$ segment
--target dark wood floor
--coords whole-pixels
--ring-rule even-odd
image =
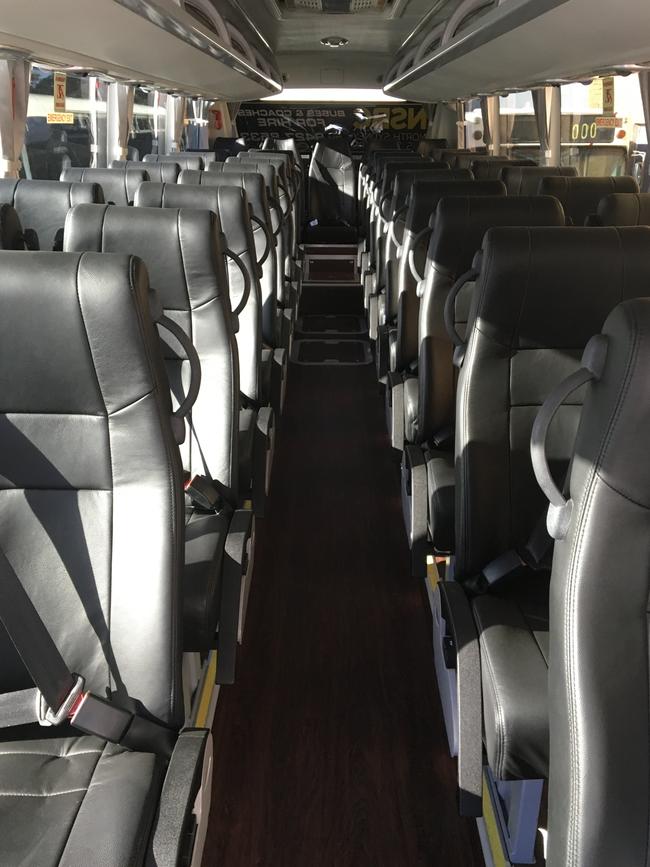
[[[433,673],[430,616],[423,585],[409,576],[407,551],[401,519],[397,468],[390,458],[382,407],[372,366],[344,367],[293,366],[276,458],[269,516],[258,524],[256,563],[244,643],[239,656],[236,685],[222,688],[214,726],[215,760],[212,811],[204,867],[406,867],[413,865],[472,867],[483,864],[474,823],[456,816],[453,761],[449,758]]]

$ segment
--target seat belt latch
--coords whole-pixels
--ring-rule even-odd
[[[213,484],[206,476],[200,475],[196,475],[185,482],[184,488],[185,492],[195,506],[205,511],[212,512],[216,512],[220,508],[221,500],[219,493]]]
[[[46,703],[42,695],[39,692],[38,709],[38,721],[40,726],[58,726],[68,718],[83,697],[83,693],[85,682],[84,677],[74,674],[75,682],[68,695],[57,710],[53,711]]]

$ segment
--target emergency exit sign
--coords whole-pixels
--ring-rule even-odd
[[[55,72],[53,77],[54,95],[54,113],[64,113],[66,109],[66,74],[62,72]]]

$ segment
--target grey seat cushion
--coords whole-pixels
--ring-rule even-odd
[[[143,862],[163,778],[163,769],[154,755],[128,751],[90,736],[79,736],[42,738],[43,728],[25,727],[25,737],[34,732],[34,739],[0,742],[0,863],[6,867],[28,864],[32,867],[133,867]]]
[[[548,683],[549,613],[549,593],[550,573],[546,571],[535,572],[523,566],[494,591],[475,600],[473,608],[480,634],[485,733],[485,739],[490,767],[500,779],[546,778],[548,774],[549,749]]]
[[[417,426],[419,395],[419,380],[415,377],[410,377],[404,380],[404,432],[406,441],[412,443],[416,442],[417,436],[416,426]]]

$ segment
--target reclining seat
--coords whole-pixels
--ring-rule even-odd
[[[131,169],[128,164],[123,168],[112,168],[108,169],[96,168],[67,168],[61,173],[60,181],[71,183],[79,182],[96,184],[100,186],[105,202],[121,206],[131,205],[135,197],[135,193],[142,182],[150,180],[146,171],[139,169]]]
[[[0,183],[0,203],[7,203],[15,208],[25,232],[26,245],[32,250],[63,250],[63,230],[65,219],[70,208],[77,204],[86,203],[102,203],[103,199],[101,187],[95,183],[65,183],[47,180],[3,179]]]
[[[181,405],[197,386],[192,344],[200,366],[200,381],[181,452],[189,489],[185,523],[186,543],[184,582],[186,588],[184,614],[187,651],[205,651],[213,647],[217,622],[219,631],[218,678],[225,683],[233,681],[239,616],[239,588],[248,581],[247,546],[252,543],[253,525],[251,511],[241,508],[248,493],[248,479],[239,474],[238,413],[238,365],[229,304],[225,289],[227,280],[217,217],[204,212],[83,205],[71,210],[66,223],[66,250],[112,253],[128,251],[146,261],[150,280],[166,317],[183,330],[189,347],[162,329],[161,340],[173,402]]]
[[[298,239],[299,227],[296,222],[295,204],[296,198],[296,179],[291,167],[291,158],[289,153],[274,153],[261,150],[240,152],[234,160],[241,162],[254,163],[267,162],[275,167],[278,179],[278,187],[280,192],[285,192],[288,199],[288,206],[282,203],[286,213],[286,220],[288,228],[288,248],[291,258],[291,270],[288,275],[294,280],[293,271],[298,253]]]
[[[274,451],[275,421],[271,406],[274,361],[272,355],[266,357],[262,366],[261,295],[248,204],[244,190],[233,186],[199,188],[180,185],[151,185],[142,188],[138,195],[138,208],[146,207],[149,214],[156,208],[174,208],[192,202],[192,207],[217,214],[228,262],[229,298],[234,317],[238,353],[239,391],[242,410],[239,415],[239,447],[240,490],[244,493],[252,492],[253,508],[257,517],[263,517]]]
[[[576,442],[567,493],[555,491],[549,515],[567,513],[563,504],[569,497],[573,505],[566,527],[556,529],[550,599],[549,700],[550,722],[549,834],[548,867],[607,867],[614,864],[627,867],[648,862],[648,815],[650,806],[648,730],[649,724],[647,602],[649,596],[648,541],[650,537],[650,479],[648,475],[647,446],[650,429],[648,386],[650,371],[650,300],[643,298],[622,303],[609,316],[594,347],[601,357],[584,372],[593,376],[586,395]],[[602,568],[612,557],[616,551],[616,569]],[[547,469],[539,479],[549,493]]]
[[[507,164],[500,167],[500,179],[505,183],[508,195],[512,196],[517,195],[530,196],[538,194],[540,181],[547,177],[577,177],[577,169],[572,166],[557,167],[551,166],[522,166],[514,164]]]
[[[300,204],[304,192],[302,162],[301,158],[297,163],[292,149],[278,149],[264,148],[262,149],[252,149],[248,151],[249,156],[267,155],[284,158],[286,165],[286,172],[291,181],[293,196],[292,208],[296,248],[295,253],[296,257],[300,259],[300,246],[304,216],[304,206]]]
[[[264,181],[261,175],[254,173],[227,173],[182,171],[178,188],[175,192],[171,186],[159,184],[142,184],[136,196],[136,206],[153,207],[203,207],[214,211],[221,204],[215,188],[227,186],[243,188],[251,211],[251,219],[255,221],[251,225],[255,247],[261,259],[255,261],[260,290],[262,340],[264,344],[261,353],[262,403],[270,402],[278,419],[281,412],[287,369],[287,352],[283,349],[275,348],[277,341],[277,317],[275,313],[275,266],[273,260],[273,236],[268,227],[269,216]],[[257,323],[258,317],[251,306],[240,319],[240,331],[248,326],[248,316]],[[186,181],[195,181],[197,175],[202,182],[199,193]],[[258,299],[256,294],[250,301],[253,306]]]
[[[589,225],[598,226],[632,226],[641,225],[650,226],[650,193],[615,193],[607,195],[600,200],[595,214],[588,219]]]
[[[315,143],[308,171],[309,183],[308,193],[309,199],[309,218],[324,226],[342,226],[352,227],[356,225],[355,188],[354,166],[349,151],[345,148],[346,142],[339,142],[331,136]]]
[[[206,819],[210,785],[198,790],[213,753],[208,729],[181,729],[185,715],[181,672],[182,630],[182,471],[171,421],[172,409],[157,336],[149,315],[147,274],[141,262],[131,257],[43,252],[0,253],[0,366],[5,373],[1,380],[0,471],[0,560],[5,628],[0,626],[0,689],[4,692],[0,755],[3,801],[0,813],[0,862],[5,865],[99,865],[113,867],[161,859],[174,864],[201,854],[192,850],[193,803],[198,794]],[[38,681],[45,702],[55,711],[68,692],[83,699],[61,711],[62,722],[44,727],[37,724],[38,695],[28,668]],[[9,704],[9,693],[25,689],[23,704]],[[10,635],[28,652],[23,663]],[[9,706],[16,711],[13,725],[6,715]]]
[[[245,171],[247,167],[259,173],[263,173],[263,167],[271,166],[274,170],[275,178],[273,186],[273,200],[282,216],[281,228],[282,238],[278,245],[278,286],[282,288],[278,297],[282,307],[292,307],[297,305],[300,288],[293,251],[294,247],[292,199],[292,193],[287,184],[285,173],[286,164],[274,157],[256,158],[243,152],[236,157],[228,158],[224,164],[224,171],[230,171],[229,165],[235,167],[237,171]]]
[[[162,183],[176,183],[178,179],[181,169],[180,165],[176,162],[158,161],[160,162],[147,161],[147,162],[119,160],[115,160],[111,162],[110,168],[118,168],[139,169],[146,172],[150,181]]]
[[[396,236],[395,227],[400,221],[404,227],[401,234],[402,242],[406,235],[406,216],[413,186],[419,184],[421,190],[426,190],[432,194],[439,184],[455,183],[459,181],[473,181],[472,173],[467,170],[455,170],[421,171],[420,167],[398,171],[395,177],[393,200],[395,206],[392,218],[388,223],[388,230],[382,245],[385,262],[381,265],[383,276],[383,285],[368,298],[369,312],[368,316],[370,337],[376,340],[375,348],[378,379],[383,383],[389,367],[389,352],[388,333],[396,322],[399,293],[399,276],[402,264],[404,248]],[[422,229],[426,228],[431,211],[426,216]],[[425,197],[423,204],[423,212],[429,208]],[[370,278],[370,290],[374,289],[373,274]],[[438,201],[434,194],[433,212]]]
[[[299,149],[294,138],[284,138],[272,139],[268,137],[263,141],[262,150],[269,150],[273,152],[284,151],[291,153],[293,156],[294,170],[298,180],[298,210],[301,225],[305,217],[305,176],[303,160]]]
[[[484,239],[481,275],[474,294],[472,325],[457,388],[456,467],[456,547],[451,570],[454,580],[441,582],[433,595],[436,665],[443,705],[457,706],[460,783],[466,807],[481,811],[481,720],[489,770],[485,783],[506,809],[504,833],[510,862],[531,863],[543,779],[548,777],[549,745],[548,666],[549,652],[548,617],[551,540],[547,533],[545,499],[535,480],[530,449],[531,430],[539,407],[565,377],[579,369],[584,348],[619,301],[650,293],[650,228],[492,228]],[[574,391],[556,413],[546,442],[556,486],[563,489],[585,390]],[[589,472],[581,457],[576,472]],[[590,720],[601,722],[585,704]],[[447,663],[441,649],[444,641]]]
[[[261,174],[265,181],[268,206],[271,219],[271,227],[276,243],[274,260],[276,269],[275,284],[280,345],[290,350],[292,343],[297,304],[297,293],[289,280],[285,277],[288,245],[287,222],[288,200],[278,188],[278,174],[275,166],[267,162],[258,162],[238,160],[227,161],[219,166],[222,173],[239,175],[246,173]],[[214,167],[211,171],[219,171]]]
[[[143,161],[147,163],[152,163],[169,162],[178,164],[181,170],[185,169],[196,170],[204,170],[204,162],[203,153],[183,152],[175,152],[168,154],[147,154],[143,157]]]
[[[433,238],[438,204],[445,197],[460,196],[464,197],[505,196],[505,187],[498,181],[430,179],[416,180],[412,185],[406,219],[406,238],[400,255],[397,292],[390,296],[391,307],[386,309],[386,323],[380,327],[377,345],[382,366],[387,364],[388,370],[381,369],[379,374],[387,375],[387,386],[385,394],[387,427],[390,434],[392,447],[401,453],[405,437],[404,421],[406,409],[406,390],[409,394],[409,412],[416,412],[417,400],[417,379],[407,386],[405,382],[417,376],[420,349],[419,332],[420,300],[428,284],[435,279],[437,283],[444,277],[444,292],[448,291],[455,279],[445,266],[439,268],[431,258],[430,242]]]
[[[595,213],[601,198],[610,193],[639,193],[638,182],[632,176],[604,177],[586,177],[546,176],[541,179],[538,189],[539,195],[552,195],[559,199],[562,204],[567,220],[567,225],[578,226],[584,226],[588,217]]]
[[[252,228],[255,245],[259,257],[260,281],[262,296],[262,320],[263,338],[268,346],[276,346],[280,344],[278,335],[281,323],[278,317],[276,249],[277,239],[273,232],[273,223],[269,206],[265,178],[258,172],[223,172],[224,164],[215,164],[221,168],[206,172],[183,171],[179,179],[180,185],[195,185],[213,187],[228,185],[241,187],[245,190],[251,213]]]
[[[558,201],[549,197],[466,197],[444,197],[437,208],[434,232],[429,249],[428,273],[420,306],[418,330],[418,376],[404,379],[404,422],[405,442],[402,460],[402,498],[404,519],[411,552],[414,575],[426,575],[426,554],[432,550],[438,554],[450,554],[454,548],[454,463],[455,391],[456,377],[452,339],[448,332],[445,306],[456,281],[469,271],[486,231],[495,226],[564,226],[564,215]],[[454,328],[463,337],[475,277],[469,277],[454,302]]]
[[[368,232],[369,266],[377,270],[379,263],[378,259],[379,253],[377,246],[377,222],[379,218],[381,197],[384,190],[384,175],[389,166],[394,167],[395,170],[408,168],[412,166],[418,166],[427,165],[430,161],[414,153],[408,153],[400,156],[379,154],[376,159],[376,171],[371,196],[369,200],[368,223]]]

